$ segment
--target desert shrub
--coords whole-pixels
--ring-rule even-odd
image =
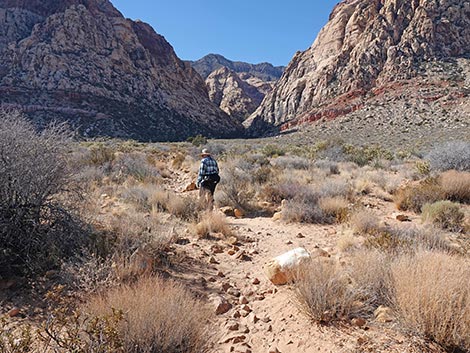
[[[200,204],[197,199],[189,197],[181,197],[169,192],[168,204],[167,202],[166,208],[169,213],[183,220],[187,221],[191,221],[197,218],[200,211],[203,209],[204,205]]]
[[[182,167],[184,160],[185,162],[186,156],[186,155],[182,153],[179,153],[173,158],[172,163],[173,167],[179,169]]]
[[[427,176],[430,174],[431,170],[430,163],[427,161],[419,160],[415,162],[415,168],[417,172],[420,176]]]
[[[198,147],[203,145],[207,144],[207,138],[202,135],[195,135],[197,136],[187,138],[189,139],[186,140],[194,145]]]
[[[444,229],[447,229],[453,231],[461,231],[463,227],[463,223],[465,215],[461,210],[459,204],[454,203],[450,201],[439,201],[432,204],[427,204],[423,206],[422,211],[422,217],[424,221],[430,222]]]
[[[141,211],[149,211],[152,209],[151,198],[154,193],[158,192],[159,188],[154,185],[138,185],[132,186],[126,188],[122,190],[120,194],[120,198],[125,201],[133,204]]]
[[[465,171],[470,171],[470,142],[464,141],[455,141],[435,146],[425,157],[425,158],[430,164],[432,170],[444,171],[454,169],[452,170]]]
[[[346,180],[342,178],[336,179],[329,178],[321,182],[317,182],[314,186],[315,190],[316,190],[320,197],[337,197],[341,196],[349,199],[353,195],[352,191],[353,191],[352,185]]]
[[[314,167],[327,172],[327,175],[336,175],[340,174],[338,163],[333,161],[327,160],[317,160],[313,165]]]
[[[270,181],[276,181],[277,177],[275,170],[269,165],[262,165],[255,170],[253,171],[252,178],[253,182],[259,184],[265,184],[269,182]]]
[[[282,219],[288,222],[295,222],[327,224],[330,224],[334,222],[334,218],[323,211],[318,204],[318,202],[312,203],[300,198],[296,198],[286,202],[282,210]]]
[[[295,169],[302,170],[306,170],[310,167],[311,163],[308,159],[296,156],[280,156],[276,158],[270,163],[279,168],[291,170]]]
[[[450,246],[444,234],[439,230],[432,227],[418,227],[410,225],[397,225],[395,226],[384,226],[380,227],[366,239],[366,246],[379,249],[385,251],[394,253],[409,252],[414,252],[422,249],[427,250],[432,250],[451,253],[453,250]]]
[[[143,182],[151,182],[157,180],[160,175],[159,171],[155,167],[149,163],[148,157],[141,153],[127,153],[119,156],[115,162],[113,169],[115,169],[119,176],[132,176],[135,180]]]
[[[216,199],[222,206],[230,206],[241,209],[245,211],[250,211],[254,209],[254,199],[256,192],[253,186],[251,173],[248,173],[238,165],[238,161],[236,161],[232,164],[227,164],[221,173],[221,177],[220,192],[216,193]]]
[[[210,316],[203,303],[193,297],[183,286],[171,281],[164,281],[158,278],[143,278],[133,286],[122,286],[110,291],[104,295],[92,298],[83,310],[88,315],[100,317],[109,315],[118,310],[123,313],[124,317],[117,328],[122,339],[123,351],[131,353],[151,352],[172,353],[200,353],[207,352],[210,341],[210,334],[208,328],[208,324]]]
[[[437,178],[428,178],[416,185],[409,185],[399,190],[395,196],[395,203],[400,210],[411,210],[417,213],[420,213],[425,203],[432,203],[444,199],[445,197],[444,191],[439,183]]]
[[[339,196],[333,197],[327,197],[319,199],[319,207],[327,217],[334,220],[339,223],[345,222],[348,218],[349,212],[349,203],[347,199],[343,197]]]
[[[275,157],[284,156],[286,153],[285,149],[278,145],[268,144],[263,147],[262,152],[265,156],[270,157]]]
[[[446,199],[463,203],[470,203],[470,172],[460,172],[451,170],[441,174],[440,179],[440,183],[442,187]]]
[[[463,352],[470,350],[470,282],[461,280],[470,276],[470,263],[464,258],[432,252],[420,252],[416,256],[402,257],[393,263],[392,270],[394,285],[394,295],[395,307],[406,326],[450,349],[460,348]]]
[[[361,234],[373,234],[377,232],[380,228],[380,222],[377,216],[373,213],[369,211],[361,210],[356,212],[351,215],[350,222],[354,232]]]
[[[355,163],[360,166],[365,166],[365,165],[373,163],[377,166],[379,166],[381,160],[389,160],[389,161],[393,159],[393,155],[390,151],[386,150],[379,146],[373,146],[359,147],[351,145],[345,145],[343,148],[345,153],[347,156],[347,160]]]
[[[305,202],[309,202],[316,203],[320,197],[312,187],[308,185],[303,184],[295,180],[286,180],[278,183],[266,185],[263,189],[262,192],[263,197],[268,201],[279,203],[283,200],[291,200],[295,198],[305,200]]]
[[[226,219],[223,215],[219,213],[209,212],[205,212],[201,214],[201,215],[198,223],[194,226],[194,230],[197,235],[201,238],[207,238],[213,233],[220,233],[227,237],[231,235],[232,231]]]
[[[113,148],[107,145],[100,143],[98,143],[91,146],[88,151],[88,155],[85,160],[92,166],[109,167],[115,159],[115,152]]]
[[[0,246],[2,253],[0,260],[0,272],[31,273],[39,273],[57,265],[60,259],[71,255],[86,243],[88,231],[83,223],[72,209],[74,198],[66,198],[67,193],[72,188],[70,176],[71,172],[66,157],[70,147],[69,135],[63,125],[52,125],[40,133],[36,132],[32,125],[17,112],[0,112]]]
[[[350,279],[346,271],[331,262],[319,259],[315,259],[301,269],[298,274],[295,283],[296,293],[296,297],[302,311],[310,317],[313,321],[326,323],[350,319],[353,317],[363,316],[370,311],[367,304],[361,301],[367,297],[367,293],[360,288],[355,287],[350,284]]]
[[[391,264],[392,258],[389,254],[376,250],[366,250],[362,249],[352,254],[351,259],[351,265],[349,269],[349,274],[352,285],[356,288],[360,288],[360,292],[365,294],[365,298],[360,298],[362,302],[367,303],[368,315],[372,313],[373,309],[381,305],[390,305],[393,297],[393,282],[391,274]]]

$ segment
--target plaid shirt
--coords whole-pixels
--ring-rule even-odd
[[[201,162],[199,170],[198,177],[196,185],[199,187],[205,176],[211,175],[220,173],[219,172],[218,165],[216,161],[211,156],[207,156],[201,160]]]

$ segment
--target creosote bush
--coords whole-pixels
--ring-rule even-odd
[[[123,351],[130,353],[152,352],[171,353],[200,353],[207,352],[211,337],[208,326],[210,315],[203,303],[196,299],[181,285],[171,281],[151,277],[142,279],[133,286],[124,286],[111,290],[103,295],[92,298],[84,308],[84,312],[90,315],[98,317],[108,316],[117,310],[123,313],[124,318],[117,327],[122,341]]]
[[[405,211],[410,210],[419,213],[422,211],[422,207],[426,204],[442,200],[445,198],[444,192],[437,178],[428,178],[415,185],[410,185],[403,188],[398,191],[395,197],[395,203],[399,209]]]
[[[77,216],[72,211],[73,201],[65,205],[67,192],[72,188],[69,167],[66,157],[70,147],[69,134],[63,125],[52,125],[41,132],[36,132],[32,124],[16,112],[0,111],[0,248],[2,252],[0,259],[0,273],[38,273],[56,266],[62,258],[73,254],[86,243],[88,230]]]
[[[422,213],[422,217],[424,221],[430,222],[444,229],[447,229],[453,231],[461,231],[463,228],[463,223],[465,215],[461,210],[460,205],[449,201],[439,201],[432,204],[427,204],[423,206]]]

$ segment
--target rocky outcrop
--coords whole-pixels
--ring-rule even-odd
[[[220,107],[227,114],[241,122],[245,120],[251,113],[253,113],[260,104],[265,95],[256,87],[242,80],[236,73],[225,67],[223,67],[210,74],[206,80],[210,100]]]
[[[283,66],[278,66],[276,67],[269,63],[251,64],[244,62],[232,61],[218,54],[210,54],[196,61],[190,62],[193,68],[205,79],[213,72],[223,67],[229,68],[232,71],[241,74],[248,74],[253,77],[257,77],[263,81],[277,81],[282,75],[284,68]]]
[[[209,96],[211,100],[230,116],[241,122],[250,116],[258,107],[263,99],[273,88],[277,80],[281,77],[284,67],[275,67],[268,63],[254,64],[250,64],[242,62],[233,62],[220,55],[210,54],[195,62],[190,62],[194,69],[205,79],[209,92]]]
[[[0,104],[4,107],[19,108],[39,124],[45,124],[52,120],[65,120],[86,136],[109,136],[151,141],[179,140],[199,134],[211,137],[224,137],[239,136],[242,132],[241,125],[210,102],[204,81],[189,65],[178,58],[170,44],[147,24],[126,19],[112,5],[108,0],[68,0],[64,1],[46,0],[0,0]]]
[[[298,52],[287,67],[283,76],[258,109],[245,123],[256,134],[261,134],[272,126],[286,130],[306,122],[313,122],[350,114],[367,108],[372,98],[376,102],[384,94],[394,96],[393,101],[399,100],[404,101],[411,98],[403,93],[411,91],[417,101],[430,100],[430,91],[434,101],[442,99],[442,104],[449,104],[449,97],[455,97],[457,104],[469,94],[468,79],[462,69],[470,57],[470,2],[459,0],[413,0],[409,1],[395,0],[346,0],[335,7],[326,26],[322,30],[311,47],[304,52]]]

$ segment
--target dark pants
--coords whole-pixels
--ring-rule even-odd
[[[207,210],[212,210],[214,205],[214,194],[217,183],[211,180],[206,180],[201,183],[199,196],[201,201],[204,202]]]

